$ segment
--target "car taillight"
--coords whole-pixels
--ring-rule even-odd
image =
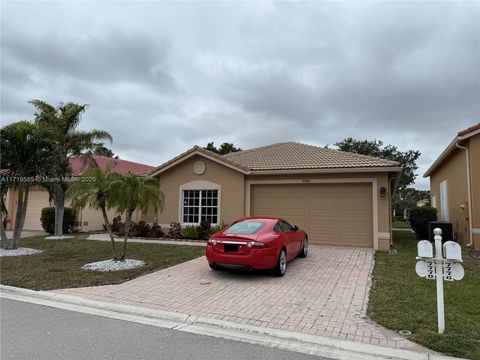
[[[218,242],[214,239],[208,239],[207,244],[212,245],[214,245]]]
[[[257,242],[250,242],[248,243],[248,247],[259,248],[267,246],[264,243],[260,242],[259,242],[255,241]]]

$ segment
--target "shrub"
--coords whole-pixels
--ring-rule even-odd
[[[151,226],[150,231],[148,236],[154,238],[163,238],[165,235],[162,229],[161,230],[161,226],[156,223],[155,223]]]
[[[219,224],[211,227],[209,233],[210,236],[216,233],[221,231],[222,230],[226,227],[226,225],[223,221]]]
[[[122,221],[122,219],[120,215],[117,216],[113,218],[111,228],[113,233],[115,234],[119,234],[119,233],[124,231],[124,225]]]
[[[182,230],[182,236],[183,238],[196,240],[199,239],[200,227],[195,225],[186,225]]]
[[[42,226],[45,231],[50,234],[55,234],[55,207],[47,207],[42,209],[41,214],[41,218],[40,218]],[[63,227],[63,233],[72,233],[76,216],[75,211],[71,208],[64,208]]]
[[[167,237],[176,239],[181,238],[182,234],[182,229],[180,223],[176,222],[172,222],[170,225],[169,231],[168,232]]]
[[[150,233],[150,226],[144,221],[142,220],[138,222],[135,227],[135,236],[142,237],[148,237]]]
[[[434,207],[424,206],[422,207],[417,207],[410,210],[409,220],[411,227],[419,239],[428,239],[429,235],[428,233],[429,223],[437,220],[437,211]]]
[[[203,220],[198,227],[198,239],[207,240],[210,236],[211,224],[209,220]]]

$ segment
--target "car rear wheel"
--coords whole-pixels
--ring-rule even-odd
[[[306,258],[308,254],[308,239],[306,236],[305,239],[304,238],[302,249],[298,256],[301,258]]]
[[[282,249],[279,256],[276,267],[275,266],[274,274],[279,277],[281,277],[285,275],[287,265],[287,261],[286,250],[284,249]]]
[[[219,270],[219,266],[215,263],[209,263],[209,265],[211,269],[216,271]]]

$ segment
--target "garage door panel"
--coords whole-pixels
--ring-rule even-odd
[[[311,243],[351,246],[373,247],[372,202],[372,192],[370,183],[348,183],[344,184],[293,184],[271,185],[252,185],[251,192],[251,216],[274,216],[282,217],[290,222],[306,229],[310,239]]]
[[[47,191],[43,189],[35,188],[30,189],[25,220],[24,227],[25,230],[43,230],[40,219],[42,209],[49,206],[49,195]]]

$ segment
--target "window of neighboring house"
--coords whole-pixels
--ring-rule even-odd
[[[183,206],[182,211],[182,217],[183,223],[194,224],[198,224],[203,221],[208,220],[212,224],[218,224],[218,190],[182,190],[182,202]]]
[[[439,193],[440,199],[440,220],[443,221],[449,221],[449,217],[448,198],[448,185],[447,180],[443,180],[445,181],[440,182],[440,195]]]

